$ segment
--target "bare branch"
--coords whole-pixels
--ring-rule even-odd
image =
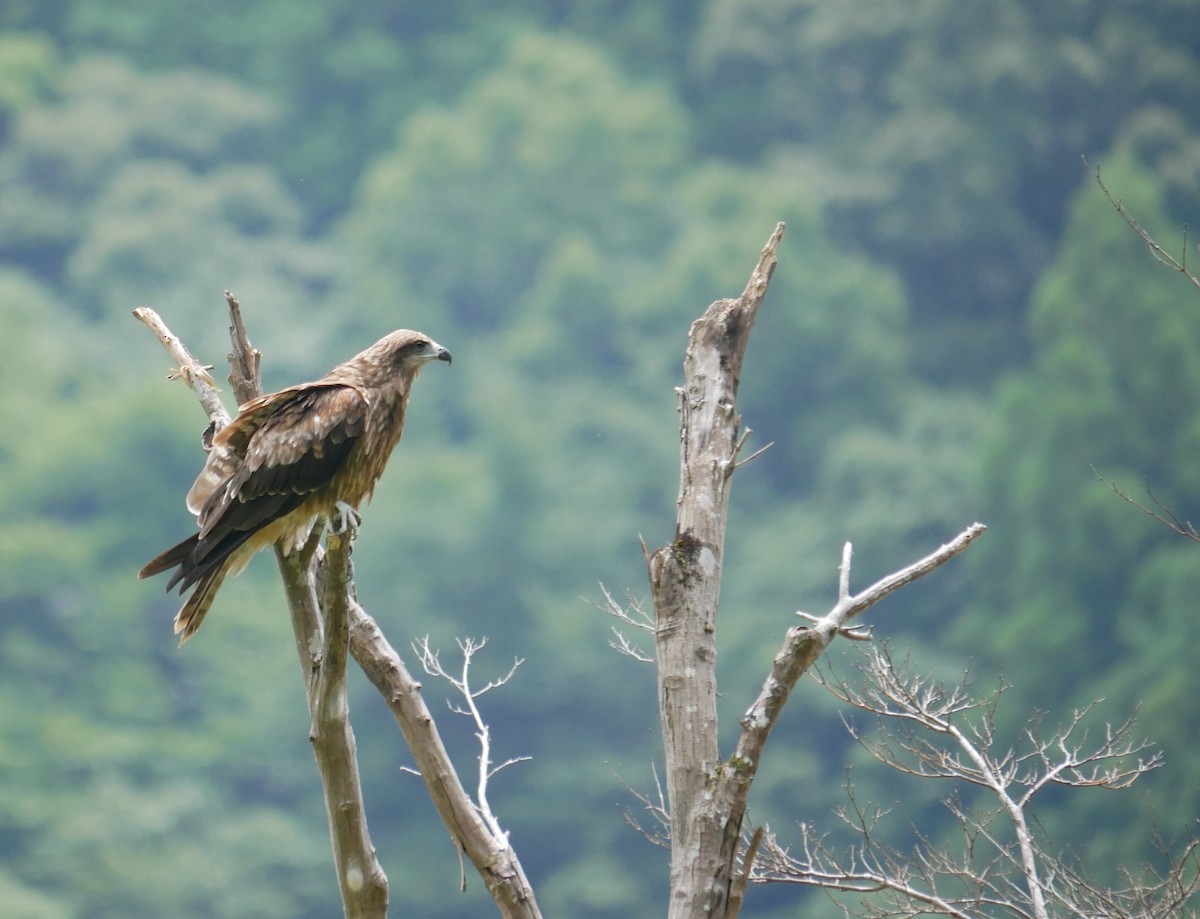
[[[653,762],[651,766],[655,785],[656,793],[653,797],[638,791],[618,776],[614,775],[630,795],[639,801],[655,825],[653,831],[643,827],[629,810],[621,806],[620,813],[625,823],[652,844],[662,848],[671,848],[671,819],[669,805],[657,767]]]
[[[615,637],[615,641],[609,641],[610,648],[641,663],[654,664],[654,657],[645,652],[639,647],[631,643],[614,625],[611,629]]]
[[[357,765],[355,740],[350,722],[346,680],[349,634],[349,604],[352,591],[349,557],[353,539],[352,524],[343,534],[330,534],[323,573],[322,609],[325,615],[324,645],[314,669],[308,693],[312,726],[310,736],[322,779],[337,876],[347,917],[384,917],[388,901],[388,883],[370,840]]]
[[[471,719],[476,729],[476,737],[480,746],[476,798],[476,805],[492,836],[507,845],[508,833],[502,829],[488,801],[487,792],[489,779],[507,766],[532,759],[527,756],[511,758],[497,766],[492,767],[490,728],[484,720],[475,700],[486,693],[507,683],[523,661],[518,658],[505,676],[488,681],[482,688],[472,688],[470,680],[470,668],[473,656],[487,645],[487,639],[476,640],[469,638],[456,640],[462,655],[462,667],[459,676],[452,675],[443,668],[437,651],[430,646],[429,637],[413,642],[413,649],[418,655],[426,672],[447,681],[462,697],[465,707],[451,706],[452,710]]]
[[[752,868],[760,847],[764,833],[764,828],[760,826],[756,829],[746,844],[741,869],[734,883],[731,893],[726,919],[737,919],[744,901],[746,888],[750,879]]]
[[[191,389],[211,423],[218,430],[228,424],[231,419],[218,394],[215,382],[210,374],[211,365],[203,365],[194,358],[178,337],[173,334],[155,311],[148,307],[138,307],[132,311],[134,317],[147,326],[175,362],[178,369],[169,375],[168,379],[182,379]]]
[[[653,633],[655,629],[654,621],[650,613],[646,611],[642,603],[631,591],[626,594],[628,609],[617,602],[602,582],[600,588],[604,597],[604,604],[592,603],[596,607],[626,625],[639,630]],[[615,640],[609,642],[610,647],[622,654],[644,663],[653,663],[655,658],[627,639],[623,632],[615,625],[611,627]]]
[[[850,596],[850,578],[853,553],[852,543],[848,541],[844,544],[842,560],[839,566],[838,597],[839,602],[848,601]]]
[[[986,526],[980,523],[974,523],[952,540],[925,557],[899,571],[882,578],[855,596],[840,596],[838,605],[826,616],[830,628],[840,628],[848,620],[858,615],[890,594],[936,569],[963,551],[979,536],[987,530]],[[843,559],[843,580],[848,586],[851,551],[848,543]]]
[[[976,522],[953,540],[924,558],[881,580],[857,595],[849,595],[849,580],[852,549],[848,542],[844,549],[839,582],[839,598],[833,609],[811,628],[797,627],[790,629],[757,698],[740,721],[743,729],[735,755],[739,762],[757,764],[769,733],[800,676],[809,671],[832,639],[844,628],[847,621],[902,586],[935,569],[967,548],[987,528]]]
[[[1188,271],[1186,263],[1187,253],[1187,232],[1184,228],[1182,252],[1178,260],[1165,251],[1125,208],[1119,199],[1116,200],[1102,179],[1099,166],[1094,171],[1095,180],[1110,203],[1126,223],[1142,240],[1156,260],[1170,269],[1180,273],[1196,288],[1200,290],[1200,278]]]
[[[848,620],[900,587],[930,571],[966,548],[985,528],[978,523],[933,554],[852,597],[849,587],[850,546],[846,549],[837,605],[811,628],[791,628],[758,697],[741,722],[742,731],[734,754],[722,761],[717,746],[715,635],[730,485],[746,440],[737,410],[737,390],[746,348],[776,263],[776,251],[784,230],[780,223],[767,242],[740,298],[715,301],[691,327],[684,362],[684,385],[677,390],[680,416],[680,483],[674,539],[647,557],[654,611],[660,714],[666,759],[666,781],[672,832],[670,919],[709,919],[727,914],[736,888],[735,868],[749,789],[758,769],[766,739],[795,684],[838,633],[861,641],[865,633],[848,630]]]
[[[846,626],[838,629],[837,634],[853,641],[873,641],[873,626]],[[823,618],[801,611],[796,611],[795,615],[814,625],[819,624]]]
[[[847,811],[847,821],[861,833],[864,842],[843,852],[834,852],[826,842],[827,837],[815,835],[810,825],[801,824],[801,851],[797,856],[779,843],[774,834],[768,832],[764,834],[757,868],[753,871],[752,880],[759,883],[782,882],[813,886],[840,893],[891,895],[877,903],[867,902],[861,915],[872,917],[907,917],[937,915],[962,919],[978,919],[977,914],[968,910],[971,905],[981,905],[982,898],[971,898],[966,903],[939,895],[935,886],[923,882],[927,879],[912,870],[898,853],[876,846],[872,834],[876,816]]]
[[[627,592],[626,599],[629,605],[628,610],[615,600],[605,586],[601,582],[600,587],[603,593],[605,601],[603,605],[593,604],[615,618],[632,627],[651,633],[655,632],[655,624],[652,615],[646,611],[642,602],[631,592]]]
[[[228,289],[224,295],[229,309],[231,324],[229,330],[233,350],[227,355],[231,370],[229,379],[239,406],[248,402],[262,394],[261,377],[261,353],[251,345],[243,320],[239,301]]]
[[[1107,481],[1091,466],[1093,472],[1099,481],[1120,498],[1163,524],[1177,534],[1191,540],[1200,542],[1200,534],[1190,521],[1182,521],[1154,495],[1148,481],[1144,481],[1144,489],[1158,511],[1142,504],[1121,490],[1114,484]]]
[[[741,468],[765,453],[775,445],[773,441],[766,444],[744,459],[738,459],[745,444],[754,431],[747,426],[742,432],[735,445],[729,466],[727,470],[727,475],[732,475],[736,470]]]
[[[886,647],[871,646],[862,653],[853,683],[836,675],[828,665],[813,673],[827,690],[846,703],[880,720],[878,735],[868,739],[847,721],[849,733],[879,761],[913,777],[947,779],[984,788],[998,806],[978,814],[960,805],[956,790],[944,802],[961,829],[962,848],[954,853],[919,835],[914,849],[901,855],[878,838],[881,809],[860,807],[847,781],[848,805],[837,814],[859,842],[838,852],[801,826],[803,855],[795,855],[769,838],[755,881],[785,880],[848,893],[878,893],[858,914],[865,917],[978,916],[982,912],[1034,918],[1057,914],[1089,919],[1100,914],[1115,919],[1176,916],[1180,905],[1200,888],[1191,844],[1170,862],[1166,875],[1148,880],[1128,875],[1122,889],[1101,888],[1062,855],[1045,851],[1029,811],[1036,795],[1047,786],[1122,788],[1160,764],[1161,757],[1133,735],[1134,721],[1104,725],[1101,735],[1091,739],[1087,725],[1096,705],[1077,710],[1063,726],[1042,737],[1040,713],[1034,713],[1010,749],[996,744],[995,708],[1005,685],[979,699],[970,692],[969,675],[951,687],[912,671],[907,659],[897,664]]]
[[[744,439],[736,406],[738,384],[747,346],[777,261],[776,251],[785,229],[778,223],[762,250],[740,298],[714,301],[690,327],[684,362],[684,385],[678,389],[680,419],[680,480],[674,538],[647,556],[655,619],[656,660],[667,795],[671,807],[672,839],[669,906],[671,919],[722,916],[727,910],[743,810],[727,810],[731,802],[712,798],[711,778],[719,766],[715,669],[715,629],[730,488]]]

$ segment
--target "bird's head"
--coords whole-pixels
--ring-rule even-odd
[[[389,334],[347,362],[343,367],[352,368],[356,376],[368,385],[383,386],[401,379],[411,380],[426,363],[433,361],[452,362],[451,352],[423,333],[402,328]]]
[[[425,334],[410,330],[398,330],[384,337],[374,347],[381,347],[386,358],[397,369],[419,367],[430,361],[437,360],[449,362],[453,359],[449,350],[440,345]]]

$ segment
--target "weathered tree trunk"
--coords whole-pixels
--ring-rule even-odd
[[[669,916],[673,919],[728,916],[742,810],[715,800],[715,793],[726,784],[716,780],[735,764],[721,764],[717,743],[715,622],[719,598],[729,490],[742,441],[736,398],[744,353],[776,261],[775,251],[785,229],[780,223],[767,243],[742,297],[717,301],[692,325],[684,364],[685,382],[679,391],[681,423],[681,477],[675,535],[670,544],[654,551],[648,561],[656,624],[656,653],[672,837]]]

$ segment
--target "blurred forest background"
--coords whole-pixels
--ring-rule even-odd
[[[737,476],[718,643],[727,728],[749,703],[796,608],[823,614],[833,600],[842,541],[855,542],[857,585],[914,560],[978,518],[991,530],[969,556],[872,611],[877,632],[949,680],[970,665],[984,686],[1008,682],[1000,728],[1011,738],[1035,707],[1051,726],[1096,697],[1114,722],[1141,705],[1141,732],[1162,744],[1167,764],[1136,790],[1052,795],[1039,815],[1059,840],[1104,873],[1147,854],[1152,810],[1170,832],[1200,815],[1199,550],[1117,499],[1090,470],[1138,494],[1144,476],[1181,518],[1200,519],[1200,417],[1186,407],[1200,390],[1200,298],[1156,263],[1095,187],[1082,154],[1165,247],[1178,249],[1181,225],[1200,214],[1200,5],[1191,1],[573,0],[395,2],[7,0],[0,9],[0,904],[10,919],[143,916],[312,919],[340,914],[305,706],[278,577],[265,557],[224,589],[200,637],[180,653],[169,628],[176,601],[133,575],[143,562],[191,528],[181,499],[201,463],[202,414],[130,308],[150,305],[223,377],[226,287],[240,297],[271,388],[314,377],[397,326],[422,329],[453,350],[455,362],[422,375],[402,443],[366,515],[355,555],[361,597],[399,649],[425,633],[449,653],[456,634],[491,638],[481,669],[527,660],[510,686],[484,699],[498,757],[534,756],[495,779],[490,792],[549,914],[599,919],[663,914],[667,859],[622,823],[623,781],[650,790],[658,729],[651,669],[611,652],[597,585],[645,594],[640,535],[656,546],[672,534],[678,439],[674,397],[688,324],[713,299],[739,293],[775,221],[788,222],[780,263],[749,352],[740,406],[756,446],[777,444]],[[458,859],[408,762],[391,717],[360,678],[352,702],[372,829],[399,913],[449,919],[493,912],[478,880],[458,894]],[[750,810],[784,839],[797,818],[830,825],[849,763],[862,799],[901,805],[893,829],[946,833],[939,786],[887,776],[849,743],[832,700],[804,684],[774,738]],[[763,887],[749,892],[747,917],[827,917],[825,897]],[[463,769],[475,767],[470,729],[447,712],[444,729]],[[425,681],[435,711],[445,688]]]

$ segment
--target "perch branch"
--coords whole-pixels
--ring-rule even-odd
[[[349,638],[349,606],[353,590],[350,560],[354,532],[352,523],[347,523],[343,532],[327,536],[320,607],[324,613],[324,639],[319,659],[315,662],[308,694],[311,720],[310,738],[322,780],[335,864],[346,917],[385,917],[388,900],[388,883],[370,840],[357,764],[356,745],[350,719],[346,681]]]
[[[327,642],[348,641],[344,624],[327,633],[323,626],[322,600],[336,599],[339,589],[330,586],[324,598],[318,596],[314,561],[318,553],[310,537],[309,545],[285,555],[277,545],[276,555],[288,603],[312,722],[313,749],[325,788],[325,800],[345,916],[366,919],[385,916],[388,897],[387,879],[376,859],[370,843],[354,745],[345,698],[345,651],[341,652],[340,675],[321,675],[326,662],[339,656]],[[180,376],[186,379],[210,419],[209,436],[231,420],[217,396],[215,383],[154,311],[144,307],[134,311],[135,318],[147,325],[180,366]],[[252,398],[261,392],[258,355],[246,336],[237,299],[226,293],[234,329],[230,379],[236,391]],[[343,598],[349,594],[348,560],[345,572],[339,576]],[[318,707],[315,692],[323,678],[323,701]],[[349,542],[338,542],[338,551],[349,555]]]

